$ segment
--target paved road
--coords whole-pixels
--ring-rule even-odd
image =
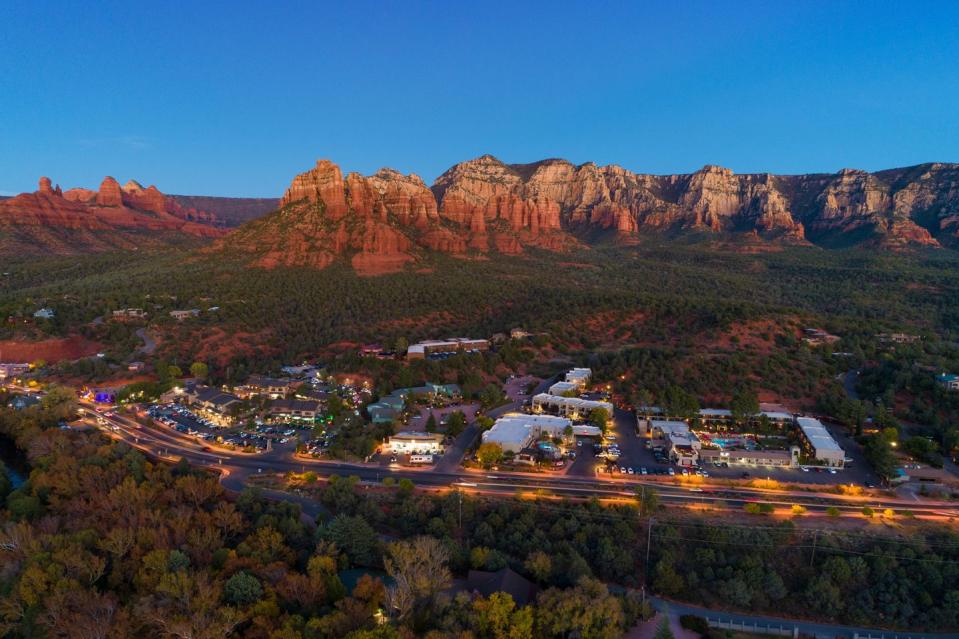
[[[135,331],[135,333],[144,343],[142,347],[138,351],[144,354],[152,355],[156,348],[156,342],[147,332],[146,328],[140,328]]]
[[[105,420],[116,429],[106,430],[109,434],[153,456],[173,461],[182,458],[193,465],[221,473],[223,486],[231,490],[243,490],[251,474],[301,472],[309,469],[321,476],[340,475],[355,475],[365,482],[379,483],[388,476],[397,480],[405,478],[424,488],[458,488],[480,494],[514,495],[518,492],[531,491],[569,498],[617,498],[632,497],[639,486],[655,487],[663,502],[688,505],[707,504],[738,509],[751,502],[766,502],[786,512],[796,503],[805,506],[811,514],[823,514],[830,505],[849,513],[858,513],[865,503],[877,510],[909,508],[917,515],[933,519],[959,516],[955,504],[933,501],[916,502],[882,497],[855,498],[822,493],[771,491],[753,488],[733,488],[705,485],[701,488],[689,488],[679,484],[659,482],[635,478],[583,478],[563,476],[501,472],[492,475],[482,471],[402,468],[386,468],[364,464],[294,457],[292,442],[259,455],[217,450],[163,426],[142,427],[125,416],[118,416]],[[289,498],[302,505],[308,502],[305,497]],[[276,493],[286,499],[287,493]]]
[[[876,639],[945,639],[959,636],[955,633],[925,633],[908,631],[902,632],[806,621],[767,616],[750,615],[733,612],[719,611],[673,601],[669,601],[653,596],[651,600],[656,609],[662,611],[668,608],[671,614],[690,614],[704,617],[712,621],[733,622],[737,631],[740,624],[745,624],[744,632],[751,632],[754,626],[760,630],[764,627],[789,631],[795,628],[802,634],[822,639],[833,639],[837,638],[852,639],[857,636],[861,639],[871,638]]]

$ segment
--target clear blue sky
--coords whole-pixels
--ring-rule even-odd
[[[872,170],[932,161],[959,161],[959,3],[806,1],[725,2],[406,2],[101,2],[95,3],[6,0],[0,7],[0,193],[33,190],[40,174],[65,186],[96,186],[104,174],[155,184],[164,192],[246,196],[278,196],[293,176],[323,156],[364,174],[385,166],[418,173],[429,182],[455,162],[489,152],[508,162],[530,162],[546,157],[619,164],[636,171],[656,173],[690,172],[710,162],[742,172],[830,172],[848,166]]]

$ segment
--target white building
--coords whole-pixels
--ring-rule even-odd
[[[559,381],[550,386],[547,392],[552,395],[560,396],[568,392],[572,392],[578,395],[581,389],[581,386],[573,382]]]
[[[831,467],[844,467],[845,453],[826,428],[818,419],[807,417],[797,417],[796,421],[805,444],[806,455]]]
[[[563,437],[567,428],[572,427],[572,422],[567,418],[545,415],[530,415],[518,413],[508,413],[498,419],[490,429],[482,434],[482,443],[494,443],[500,445],[504,452],[518,453],[532,443],[535,439],[544,434],[550,437]]]
[[[591,378],[591,368],[573,368],[565,374],[565,382],[575,384],[581,389],[585,389]]]
[[[581,399],[577,397],[566,397],[554,395],[547,393],[540,393],[532,398],[531,409],[533,413],[544,413],[555,414],[575,420],[586,419],[592,410],[599,408],[605,409],[609,417],[613,417],[613,406],[610,402]]]
[[[692,466],[699,462],[699,456],[702,446],[700,441],[685,422],[679,421],[651,420],[650,425],[653,436],[664,440],[671,459],[681,466]]]
[[[389,438],[388,445],[390,451],[395,454],[405,454],[409,453],[424,454],[440,454],[443,450],[442,443],[443,439],[443,435],[438,433],[432,433],[407,431],[398,433]]]
[[[955,374],[950,374],[942,373],[937,378],[937,382],[942,386],[948,390],[955,391],[959,391],[959,375]]]
[[[55,316],[55,312],[53,309],[44,307],[40,309],[33,313],[33,317],[40,319],[53,319]]]

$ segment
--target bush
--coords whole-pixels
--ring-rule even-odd
[[[707,636],[710,631],[707,620],[703,617],[695,615],[681,615],[679,619],[682,628],[693,631],[703,636]]]

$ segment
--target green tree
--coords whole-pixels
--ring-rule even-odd
[[[668,613],[664,613],[659,623],[653,636],[654,639],[675,639],[674,633],[672,631],[670,625],[670,618]]]
[[[228,603],[243,606],[251,604],[259,600],[263,594],[262,586],[256,577],[244,571],[240,571],[231,576],[225,583],[223,589],[223,599]]]
[[[432,411],[431,411],[425,425],[426,432],[431,433],[435,433],[437,429],[437,421]]]
[[[503,450],[501,445],[492,442],[488,442],[480,445],[477,451],[477,457],[480,464],[487,468],[491,467],[501,461],[503,457]]]
[[[209,371],[208,365],[203,362],[193,362],[190,367],[191,376],[195,378],[200,380],[204,380],[208,377]]]
[[[610,417],[609,413],[606,408],[598,407],[592,409],[589,414],[588,421],[605,433],[608,429]]]
[[[755,416],[760,410],[758,396],[755,390],[751,388],[740,388],[735,391],[730,404],[730,408],[733,418],[738,424],[743,425]]]
[[[378,555],[379,543],[378,535],[362,517],[340,514],[333,518],[326,527],[319,532],[321,537],[335,544],[337,548],[345,554],[353,564],[366,566],[373,565],[376,561]]]
[[[450,437],[456,437],[465,430],[467,423],[465,414],[461,411],[453,411],[448,417],[446,434]]]

